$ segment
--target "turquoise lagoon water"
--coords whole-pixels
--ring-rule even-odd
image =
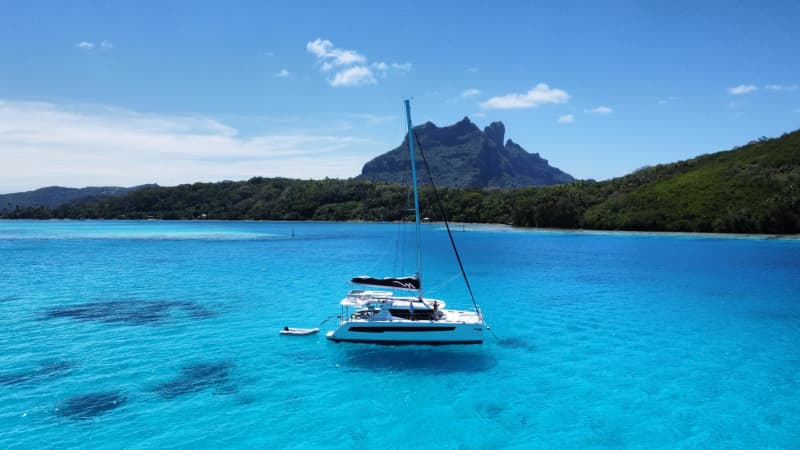
[[[385,347],[327,343],[323,337],[334,321],[324,323],[319,336],[282,338],[277,331],[285,325],[312,328],[338,312],[350,275],[389,275],[409,264],[395,252],[408,246],[394,224],[170,222],[0,222],[0,448],[526,448],[583,447],[799,448],[800,436],[800,240],[782,239],[515,230],[501,227],[456,227],[455,235],[480,304],[498,339],[487,333],[485,345],[469,347]],[[441,225],[423,225],[425,286],[452,307],[471,306]]]

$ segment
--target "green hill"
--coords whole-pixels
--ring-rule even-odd
[[[137,189],[155,185],[144,185],[133,187],[116,187],[112,186],[104,187],[94,187],[72,188],[57,186],[52,186],[24,192],[5,194],[0,194],[0,212],[13,210],[19,208],[42,207],[51,208],[75,201],[112,196],[120,196]]]
[[[523,226],[550,226],[593,229],[752,233],[800,233],[800,130],[772,139],[764,138],[733,150],[704,155],[685,161],[645,168],[623,177],[596,183],[579,182],[546,190],[524,190],[519,195],[513,223]]]
[[[518,226],[626,230],[791,234],[800,233],[800,130],[772,139],[764,138],[735,149],[701,156],[690,160],[646,168],[622,177],[600,182],[579,181],[553,186],[508,189],[442,188],[440,192],[450,219],[464,222],[511,223]],[[317,220],[406,220],[410,217],[407,188],[396,184],[358,180],[304,180],[254,178],[239,182],[199,183],[168,188],[160,187],[144,188],[123,196],[69,204],[54,208],[36,207],[1,213],[5,218],[65,218]],[[422,187],[420,197],[422,214],[435,221],[442,218],[430,189]]]
[[[603,202],[590,208],[585,214],[585,225],[592,228],[645,229],[728,232],[798,232],[800,225],[800,130],[775,139],[762,139],[739,148],[698,157],[687,161],[644,169],[625,177],[607,182],[612,194]]]

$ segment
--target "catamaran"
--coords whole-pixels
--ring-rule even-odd
[[[420,241],[420,216],[413,129],[411,119],[409,100],[405,100],[405,105],[413,189],[416,235],[417,268],[415,275],[403,277],[375,278],[366,275],[352,278],[350,282],[360,288],[350,290],[340,304],[342,309],[338,328],[326,334],[327,339],[336,342],[387,344],[445,345],[452,344],[482,344],[485,325],[480,309],[475,301],[458,252],[446,221],[447,230],[467,287],[473,299],[474,311],[448,310],[443,300],[423,297],[421,269],[422,257]],[[372,289],[361,289],[362,285]]]

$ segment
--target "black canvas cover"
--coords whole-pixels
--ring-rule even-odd
[[[351,283],[376,286],[390,288],[412,290],[420,290],[420,282],[418,278],[414,277],[397,277],[375,278],[364,275],[362,276],[352,278]]]

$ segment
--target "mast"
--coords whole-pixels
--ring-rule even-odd
[[[420,218],[419,203],[415,158],[413,128],[410,113],[410,100],[404,100],[407,120],[408,137],[413,184],[416,230],[417,269],[416,275],[419,281],[419,299],[423,297],[422,291],[421,272],[422,268],[421,255]]]

